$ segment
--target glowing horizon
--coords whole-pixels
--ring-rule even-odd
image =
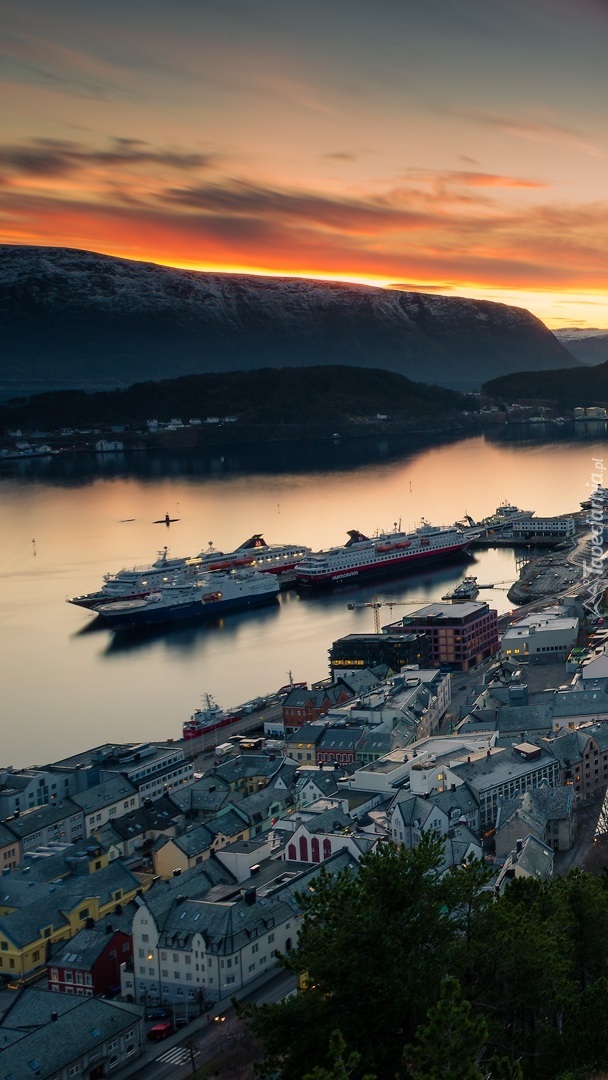
[[[306,12],[269,0],[251,6],[244,0],[171,11],[153,3],[139,13],[139,0],[85,12],[77,0],[31,1],[27,9],[5,2],[2,87],[12,107],[0,116],[0,240],[5,243],[77,248],[194,271],[300,277],[479,299],[526,308],[550,326],[608,327],[608,200],[604,190],[608,140],[602,116],[603,52],[608,13],[596,0],[582,0],[575,12],[566,0],[458,0],[432,0],[424,6],[380,0],[373,10],[364,0],[311,1]]]

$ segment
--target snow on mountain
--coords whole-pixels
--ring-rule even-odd
[[[556,339],[568,349],[576,359],[587,365],[595,365],[608,361],[608,328],[564,328],[553,331]]]
[[[0,308],[5,356],[11,361],[0,374],[2,396],[58,388],[100,389],[194,373],[325,364],[343,364],[396,371],[416,380],[472,389],[485,380],[509,372],[575,366],[575,360],[542,323],[525,310],[494,303],[317,280],[198,272],[172,269],[78,250],[0,245]]]

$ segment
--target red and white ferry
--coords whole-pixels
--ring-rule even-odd
[[[384,534],[371,538],[356,530],[349,530],[349,539],[345,545],[305,555],[296,568],[296,585],[306,588],[325,587],[344,582],[359,580],[419,566],[463,551],[480,532],[476,529],[462,529],[457,526],[437,527],[424,522],[420,527],[410,533],[398,532]]]
[[[196,709],[188,721],[184,722],[182,730],[183,738],[189,740],[202,737],[204,735],[229,726],[241,718],[237,712],[224,712],[211,695],[204,693],[202,707]]]

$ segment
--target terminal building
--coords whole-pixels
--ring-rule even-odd
[[[519,539],[526,540],[536,537],[562,539],[573,537],[575,533],[575,520],[571,517],[523,517],[513,521],[512,530],[513,539]]]

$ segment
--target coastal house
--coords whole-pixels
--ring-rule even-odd
[[[231,794],[244,797],[253,793],[270,784],[287,791],[292,789],[297,762],[285,757],[268,754],[243,753],[235,757],[230,758],[215,767],[212,775],[229,789]]]
[[[338,796],[340,789],[339,778],[344,775],[344,770],[309,767],[308,766],[297,770],[294,795],[296,808],[301,809],[305,808],[319,799]]]
[[[168,798],[170,802],[183,816],[185,820],[202,822],[218,814],[232,799],[230,784],[218,776],[216,771],[204,775],[191,784],[173,791]]]
[[[289,757],[298,763],[315,766],[317,765],[316,749],[322,738],[330,721],[324,720],[313,723],[307,723],[285,735],[285,750]]]
[[[345,725],[343,721],[343,727],[338,724],[329,726],[324,729],[323,735],[316,748],[316,757],[318,765],[337,765],[343,767],[352,766],[356,763],[357,748],[363,734],[363,729],[358,726]]]

